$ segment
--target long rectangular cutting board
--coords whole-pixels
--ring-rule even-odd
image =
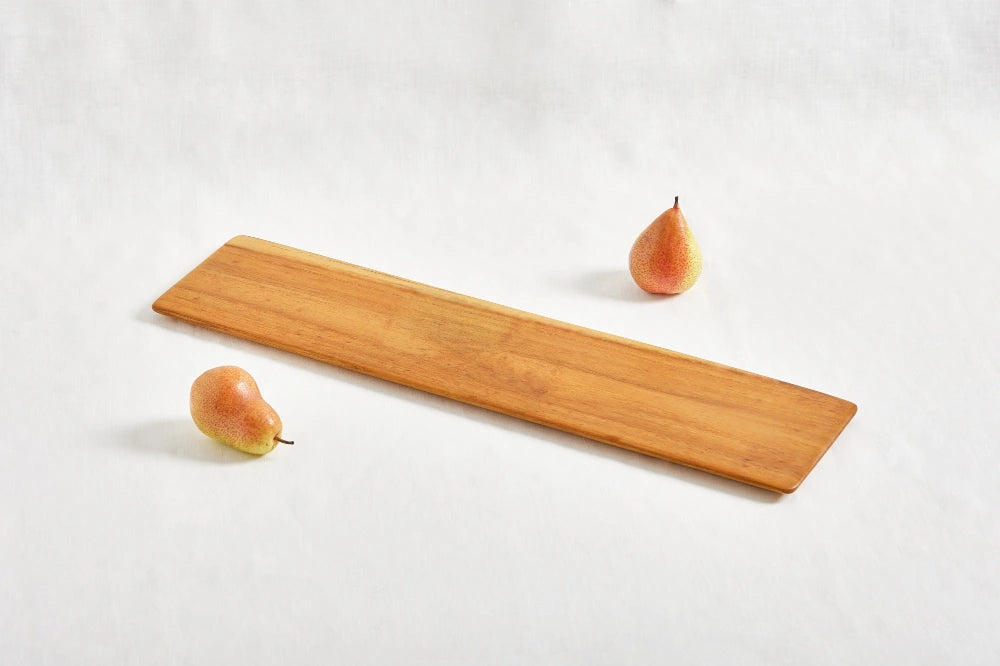
[[[855,404],[801,387],[635,341],[568,324],[251,237],[241,236],[231,239],[153,303],[156,312],[329,363],[778,492],[793,492],[856,413]]]

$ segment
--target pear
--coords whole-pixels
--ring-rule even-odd
[[[205,435],[250,454],[263,455],[273,450],[278,443],[294,444],[281,438],[282,422],[275,410],[263,399],[254,378],[244,369],[234,366],[222,366],[206,371],[193,382],[190,394],[190,409],[192,418],[197,426]]]
[[[702,267],[702,257],[700,248],[679,206],[679,197],[675,197],[673,207],[662,213],[637,238],[630,252],[629,265],[631,274],[636,283],[646,292],[662,294],[678,294],[690,288],[699,277]]]

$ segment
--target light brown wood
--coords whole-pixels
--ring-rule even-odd
[[[159,298],[152,307],[159,313],[350,369],[774,491],[788,493],[795,490],[857,411],[854,404],[822,393],[642,343],[553,320],[258,239],[240,235],[224,245]]]

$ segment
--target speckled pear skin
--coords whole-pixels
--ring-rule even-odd
[[[268,453],[279,443],[282,427],[281,419],[272,407],[263,400],[255,380],[247,371],[235,366],[222,366],[206,371],[193,382],[190,394],[190,409],[192,418],[197,426],[205,435],[250,454],[261,455]]]
[[[658,294],[678,294],[691,288],[700,275],[702,268],[702,254],[696,239],[691,231],[675,197],[674,206],[661,214],[642,232],[633,245],[629,259],[630,271],[635,282],[645,291]]]

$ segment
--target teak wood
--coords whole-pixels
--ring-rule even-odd
[[[854,403],[801,387],[635,341],[564,323],[251,237],[239,236],[226,243],[153,303],[156,312],[329,363],[777,492],[793,492],[856,413]]]

